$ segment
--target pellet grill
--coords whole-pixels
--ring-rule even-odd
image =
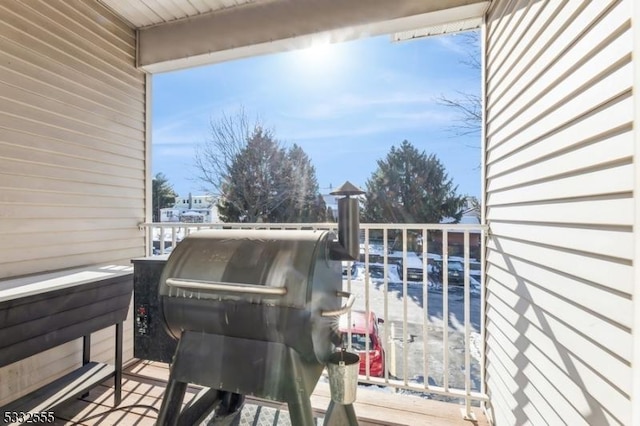
[[[176,246],[166,261],[159,280],[158,303],[165,331],[178,342],[170,368],[170,376],[158,419],[158,425],[190,424],[201,414],[216,407],[216,415],[222,418],[239,409],[246,394],[287,403],[292,425],[306,426],[314,423],[310,397],[331,355],[339,344],[338,317],[349,310],[355,297],[343,291],[341,261],[357,259],[359,252],[358,200],[349,196],[363,193],[348,182],[331,194],[345,196],[338,200],[338,236],[328,231],[294,230],[207,230],[193,233]],[[186,387],[191,382],[211,389],[195,406],[180,410]],[[352,406],[335,408],[333,401],[325,417],[325,425],[331,424],[332,415],[343,418],[337,423],[355,425],[357,421]]]

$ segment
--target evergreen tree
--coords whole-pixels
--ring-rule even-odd
[[[466,197],[456,194],[457,188],[447,174],[444,167],[433,153],[427,156],[425,152],[420,152],[405,139],[399,148],[392,147],[386,158],[377,162],[378,168],[367,181],[363,213],[364,221],[376,223],[438,223],[445,217],[452,217],[456,222],[460,220]]]
[[[177,195],[173,188],[169,183],[167,177],[162,173],[157,173],[152,182],[152,214],[154,222],[160,222],[160,209],[173,206]]]
[[[299,146],[295,145],[288,151],[282,148],[274,138],[272,133],[260,127],[256,127],[248,138],[246,144],[232,160],[221,187],[221,195],[218,205],[218,211],[221,219],[226,222],[313,222],[324,219],[325,204],[318,205],[319,196],[315,170],[306,154]]]
[[[288,151],[286,155],[286,160],[284,165],[287,182],[288,196],[287,201],[283,203],[280,209],[279,220],[286,222],[307,222],[324,221],[326,217],[326,208],[323,200],[319,193],[319,188],[316,177],[314,168],[308,156],[300,146],[294,144]]]

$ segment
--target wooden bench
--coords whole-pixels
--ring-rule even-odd
[[[112,377],[115,381],[115,406],[121,403],[123,324],[128,312],[133,290],[132,268],[119,266],[106,266],[73,269],[0,281],[0,367],[4,366],[73,340],[83,338],[82,362],[77,369],[50,383],[0,408],[0,425],[28,422],[29,413],[20,418],[19,413],[55,412],[57,407],[69,400],[84,395],[93,387]],[[113,365],[91,361],[91,333],[115,325],[115,361]]]

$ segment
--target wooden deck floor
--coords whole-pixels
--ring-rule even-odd
[[[119,408],[113,408],[113,380],[104,383],[90,392],[88,396],[70,403],[56,412],[56,425],[154,425],[157,417],[169,373],[168,364],[146,361],[139,361],[129,366],[125,372],[123,382],[123,400]],[[462,417],[459,405],[425,399],[413,396],[382,392],[359,388],[357,401],[354,405],[361,426],[379,425],[392,426],[420,426],[424,425],[439,426],[487,426],[488,422],[479,408],[473,408],[478,422],[465,421]],[[320,382],[316,388],[312,397],[312,405],[316,414],[321,418],[331,401],[327,383]],[[248,398],[246,403],[275,408],[286,414],[286,404]],[[186,402],[201,389],[196,386],[190,386],[187,391]]]

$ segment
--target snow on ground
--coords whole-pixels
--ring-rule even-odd
[[[382,264],[375,263],[369,265],[369,279],[373,282],[379,284],[384,282],[384,276],[377,271],[383,271],[384,265]],[[398,265],[389,263],[387,266],[387,283],[402,283],[403,281],[400,277],[398,270],[399,266]],[[356,268],[356,273],[351,276],[352,280],[364,280],[366,275],[366,268],[364,263],[360,262],[355,262]],[[470,288],[470,293],[473,295],[480,295],[480,282],[473,276],[469,276]],[[429,289],[442,291],[443,285],[441,282],[429,277],[428,286]],[[415,281],[407,280],[408,285],[423,285],[423,280]],[[431,272],[431,265],[427,265],[428,271]],[[464,288],[461,284],[454,287]]]
[[[379,327],[382,340],[390,338],[387,348],[386,358],[390,367],[395,359],[394,376],[404,377],[402,370],[405,350],[407,355],[406,376],[412,386],[419,388],[424,386],[425,368],[425,353],[428,357],[428,381],[433,386],[443,386],[443,375],[448,375],[449,385],[453,388],[464,389],[465,365],[465,322],[464,286],[450,285],[445,295],[441,282],[430,279],[426,289],[421,280],[403,282],[400,278],[395,264],[387,264],[386,284],[382,273],[383,269],[369,266],[368,276],[363,263],[357,262],[355,272],[351,278],[343,275],[343,287],[357,296],[353,309],[360,310],[370,309],[386,321]],[[474,277],[470,277],[470,295],[469,318],[471,326],[469,353],[472,358],[471,373],[472,389],[479,390],[481,344],[480,333],[480,284]],[[444,364],[443,355],[445,350],[449,353],[448,366]],[[448,340],[445,348],[443,337],[446,329]],[[424,335],[424,327],[427,327],[428,333]],[[446,311],[444,301],[448,301]]]

